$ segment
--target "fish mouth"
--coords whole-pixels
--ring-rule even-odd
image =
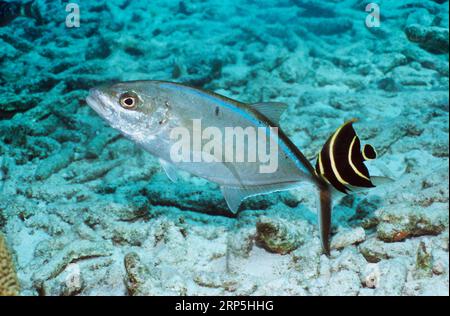
[[[100,92],[96,89],[90,89],[89,92],[89,94],[86,99],[87,104],[92,108],[97,111],[101,106],[102,108],[102,103],[100,100]]]
[[[89,90],[89,94],[86,99],[87,104],[96,112],[101,116],[105,118],[111,111],[106,104],[108,99],[106,95],[99,90],[94,88]]]

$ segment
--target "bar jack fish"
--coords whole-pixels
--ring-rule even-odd
[[[6,26],[15,19],[19,17],[25,17],[32,18],[40,22],[42,21],[42,17],[39,12],[38,8],[34,4],[34,0],[25,3],[14,1],[9,2],[5,1],[0,1],[0,27]]]
[[[114,128],[159,159],[163,168],[171,180],[177,180],[177,168],[219,184],[230,211],[237,212],[242,200],[251,196],[298,188],[303,181],[309,181],[317,186],[320,203],[318,209],[320,234],[323,250],[328,255],[330,251],[330,239],[332,200],[333,192],[349,193],[358,189],[374,187],[377,183],[376,178],[370,176],[364,161],[376,158],[375,148],[366,144],[361,152],[359,139],[353,127],[353,120],[342,125],[330,137],[319,154],[315,168],[279,127],[279,118],[288,105],[274,102],[251,104],[246,104],[217,94],[181,84],[162,81],[131,81],[91,89],[86,100],[89,106],[94,110]],[[170,130],[181,126],[192,132],[192,121],[201,118],[204,126],[213,126],[223,130],[228,126],[253,127],[277,127],[278,163],[277,171],[270,173],[258,172],[259,162],[224,162],[220,160],[208,163],[172,162],[170,151],[175,142],[170,136]]]

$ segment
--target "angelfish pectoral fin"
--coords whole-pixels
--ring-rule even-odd
[[[178,177],[178,173],[175,167],[171,164],[164,160],[160,159],[159,160],[159,161],[161,165],[169,179],[173,182],[177,182],[179,178]]]
[[[394,179],[388,177],[382,176],[371,176],[370,178],[372,182],[376,187],[392,183],[394,182]]]
[[[384,186],[385,185],[390,184],[394,182],[394,180],[388,177],[382,176],[370,176],[370,180],[372,184],[373,182],[374,187]],[[348,193],[355,193],[364,192],[371,188],[363,187],[359,187],[348,185],[348,188],[351,192]]]

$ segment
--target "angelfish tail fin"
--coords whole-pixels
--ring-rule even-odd
[[[323,250],[328,257],[330,253],[330,246],[331,224],[332,202],[332,187],[325,183],[319,185],[318,221],[319,223],[320,237]]]

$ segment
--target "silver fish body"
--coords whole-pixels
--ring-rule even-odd
[[[318,176],[311,164],[278,127],[276,106],[283,107],[283,105],[267,104],[252,105],[243,103],[212,93],[181,84],[159,81],[133,81],[92,89],[86,102],[114,128],[152,154],[160,159],[170,179],[176,178],[173,169],[180,169],[218,184],[221,188],[228,205],[233,212],[237,211],[242,200],[250,196],[295,188],[303,181],[315,183],[321,192],[329,192],[330,186]],[[254,129],[276,127],[278,132],[276,139],[277,167],[275,171],[267,173],[261,172],[262,161],[226,161],[223,151],[215,162],[189,161],[173,161],[172,150],[178,140],[171,137],[171,131],[181,127],[193,135],[195,120],[200,121],[202,130],[212,126],[226,135],[226,128],[239,127],[243,129],[250,128]],[[325,251],[329,252],[328,238],[330,229],[331,205],[331,194],[321,194],[322,213],[320,217],[322,234],[322,240]],[[203,150],[209,139],[201,139],[200,146],[190,146],[190,157],[206,154]],[[248,151],[248,146],[255,145],[246,139],[244,146],[238,149]],[[271,138],[265,139],[268,147]]]
[[[262,173],[258,172],[261,162],[211,162],[207,163],[189,162],[171,162],[170,150],[177,140],[170,138],[170,133],[174,128],[183,127],[193,135],[193,120],[201,120],[201,128],[214,127],[219,128],[225,135],[225,128],[238,126],[244,129],[248,127],[268,127],[270,122],[251,108],[245,104],[194,88],[178,84],[163,82],[149,81],[141,82],[118,84],[106,90],[98,89],[92,90],[87,102],[115,128],[155,156],[174,165],[178,168],[221,185],[234,186],[244,185],[248,186],[271,185],[282,183],[292,183],[311,179],[313,170],[291,152],[283,137],[279,137],[280,146],[278,148],[279,153],[277,170],[273,173]],[[147,113],[128,113],[119,107],[117,112],[107,110],[95,103],[103,103],[113,106],[108,99],[110,95],[119,95],[131,90],[135,91],[141,98],[148,99],[150,109],[146,109]],[[208,139],[202,140],[201,149],[207,143]],[[140,130],[136,130],[136,125],[142,126]],[[130,127],[130,121],[134,126]],[[192,154],[195,148],[191,148]]]

